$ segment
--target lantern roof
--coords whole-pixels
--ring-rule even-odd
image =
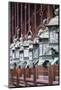
[[[56,9],[55,12],[55,17],[52,18],[47,25],[48,26],[54,26],[59,24],[58,21],[58,11],[60,10]]]

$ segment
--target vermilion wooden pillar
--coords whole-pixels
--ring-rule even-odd
[[[49,81],[48,85],[52,85],[53,81],[53,75],[51,66],[49,66],[48,69],[48,81]]]

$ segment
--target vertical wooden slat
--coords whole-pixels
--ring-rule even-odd
[[[30,4],[28,4],[28,32],[30,28]]]
[[[17,25],[19,28],[19,3],[17,3]]]
[[[16,36],[16,2],[15,4],[15,38]]]
[[[21,36],[22,34],[22,7],[23,7],[21,2]]]
[[[26,10],[27,6],[26,8],[26,2],[25,5],[25,40],[26,38]]]
[[[50,6],[48,4],[47,9],[47,24],[49,22],[50,12]]]
[[[12,39],[13,41],[14,31],[14,21],[13,23],[14,19],[13,10],[13,3],[12,6]]]
[[[40,8],[41,14],[40,12],[41,20],[41,25],[43,21],[43,14],[42,5],[41,3]]]
[[[35,33],[36,35],[36,3],[34,6],[34,21]]]

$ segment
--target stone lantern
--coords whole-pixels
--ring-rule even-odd
[[[15,49],[16,39],[17,38],[13,37],[13,42],[10,46],[10,69],[13,69],[15,67],[13,66],[15,62]]]
[[[21,33],[20,42],[20,53],[19,51],[20,55],[20,63],[19,63],[21,67],[22,68],[23,68],[24,56],[24,52],[23,41],[23,35]]]
[[[39,59],[39,39],[37,35],[34,39],[33,44],[33,66],[37,66]]]
[[[23,44],[24,50],[24,62],[27,62],[27,64],[25,68],[27,68],[27,66],[29,63],[29,45],[28,40],[24,40]]]
[[[42,63],[46,60],[44,59],[46,56],[46,52],[49,47],[48,40],[49,40],[49,36],[48,27],[43,28],[45,29],[41,28],[38,33],[39,41],[39,61],[38,65],[42,65]]]
[[[15,46],[15,61],[17,65],[18,68],[19,60],[19,51],[20,47],[19,36],[19,27],[17,30],[17,36]]]
[[[51,54],[52,58],[52,62],[54,62],[55,61],[58,56],[59,58],[59,15],[58,17],[59,13],[59,9],[57,8],[55,11],[55,17],[54,17],[50,20],[48,24],[45,25],[48,27],[49,31],[49,47],[52,48],[52,53]],[[54,54],[53,55],[53,53],[54,53]]]

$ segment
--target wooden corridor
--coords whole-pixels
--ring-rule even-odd
[[[59,65],[56,64],[56,65],[51,66],[47,68],[45,68],[42,66],[35,67],[33,68],[19,69],[14,70],[10,70],[10,76],[9,81],[11,82],[9,82],[11,86],[8,87],[20,87],[24,86],[22,87],[31,86],[39,86],[43,85],[41,86],[46,85],[58,85],[59,83]]]

